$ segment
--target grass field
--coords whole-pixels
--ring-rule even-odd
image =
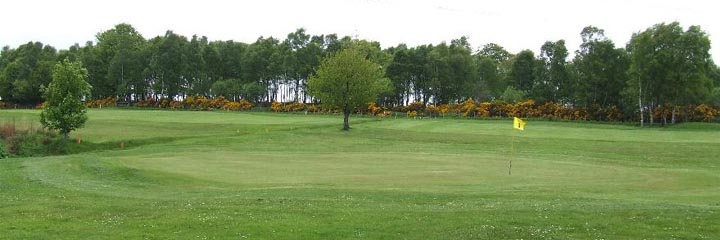
[[[510,121],[444,119],[430,120],[351,118],[352,132],[341,132],[342,117],[262,113],[119,110],[90,110],[87,127],[72,134],[84,140],[80,153],[62,156],[0,160],[0,239],[141,239],[344,239],[348,238],[397,239],[720,239],[720,125],[691,123],[665,128],[642,128],[605,124],[531,121],[524,132],[513,132]],[[0,121],[37,122],[40,112],[1,110]],[[513,136],[515,148],[512,176],[507,174]],[[126,149],[119,149],[119,142],[125,142]]]

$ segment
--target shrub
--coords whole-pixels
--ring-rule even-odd
[[[415,111],[408,111],[407,113],[407,117],[410,118],[416,118],[417,116],[417,112]]]
[[[157,105],[157,102],[152,98],[148,98],[148,99],[140,101],[135,104],[135,106],[140,107],[153,107]]]
[[[376,116],[380,118],[383,118],[392,114],[394,112],[388,111],[383,111],[379,113]]]
[[[207,110],[211,109],[212,101],[209,99],[203,96],[201,96],[197,98],[195,102],[195,109],[198,110]]]
[[[503,116],[510,117],[518,117],[517,110],[514,104],[510,103],[501,103],[503,104],[499,106],[500,112],[501,112]]]
[[[444,117],[444,115],[450,112],[452,108],[450,105],[446,104],[441,104],[443,105],[438,106],[438,110],[440,114]]]
[[[207,110],[214,109],[222,107],[227,100],[223,98],[216,101],[211,100],[203,96],[190,96],[185,98],[182,102],[182,104],[185,108],[193,110]]]
[[[407,106],[407,110],[410,111],[422,112],[425,108],[425,106],[423,102],[418,101],[414,101],[409,105]]]
[[[228,111],[239,111],[241,107],[240,103],[236,102],[229,102],[225,104],[220,108],[220,109]]]
[[[525,101],[517,102],[514,107],[517,114],[522,117],[535,117],[539,114],[535,106],[535,101],[531,100],[529,100]]]
[[[5,102],[1,101],[0,102],[0,109],[3,109],[7,107],[7,104]]]
[[[191,109],[194,108],[195,100],[196,96],[187,96],[183,101],[186,107],[191,108]]]
[[[275,112],[279,112],[283,110],[283,108],[282,104],[276,101],[273,101],[271,104],[271,105],[270,109]]]
[[[116,106],[117,102],[117,98],[113,97],[109,97],[107,98],[101,99],[97,99],[89,100],[85,102],[86,107],[91,108],[108,107],[112,107]]]
[[[705,104],[698,105],[700,106],[695,107],[695,113],[698,117],[698,120],[700,120],[708,122],[715,120],[715,119],[718,115],[718,110],[712,107]]]
[[[315,105],[314,104],[311,104],[307,105],[307,111],[309,112],[313,112],[313,113],[321,111],[321,109]]]
[[[587,110],[583,108],[577,108],[573,113],[572,120],[588,120],[588,115],[589,115]]]
[[[482,102],[477,106],[475,110],[476,112],[476,116],[485,117],[490,117],[492,103],[488,102]]]
[[[376,116],[382,112],[382,107],[378,106],[377,106],[375,102],[373,102],[367,108],[369,113]]]
[[[208,105],[207,110],[218,109],[223,108],[221,107],[230,102],[224,97],[222,96],[219,97],[209,101],[211,102]]]
[[[616,106],[612,105],[613,106],[608,107],[605,112],[606,114],[606,120],[609,121],[619,121],[623,119],[623,114],[621,110]]]
[[[558,115],[558,114],[560,110],[560,106],[554,103],[550,102],[546,102],[546,103],[542,105],[537,108],[537,114],[541,117],[551,119],[560,117]]]
[[[437,106],[433,105],[428,105],[425,110],[426,113],[431,117],[438,116],[440,112],[440,110]]]
[[[176,101],[170,101],[168,105],[169,108],[172,109],[182,109],[183,107],[183,106],[182,102]]]
[[[169,106],[170,100],[168,99],[163,99],[158,103],[157,107],[162,108],[167,108]]]
[[[286,104],[283,108],[284,111],[289,112],[293,112],[304,111],[305,109],[305,105],[304,103],[294,102],[292,103]]]
[[[474,115],[476,106],[475,103],[475,101],[471,98],[469,98],[460,105],[459,104],[458,113],[461,113],[463,117],[467,117],[471,115],[471,114]]]
[[[248,110],[252,109],[254,105],[250,101],[243,99],[238,102],[239,106],[240,104],[239,110]]]

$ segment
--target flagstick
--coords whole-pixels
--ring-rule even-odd
[[[514,147],[515,131],[513,128],[513,131],[511,143],[511,157],[509,161],[509,167],[508,174],[511,175],[512,165],[512,161],[514,157]]]

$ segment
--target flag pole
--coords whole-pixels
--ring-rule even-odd
[[[511,157],[509,161],[509,167],[508,174],[511,175],[512,167],[512,161],[514,158],[515,152],[514,154],[514,150],[515,132],[513,128],[513,132],[511,140]]]
[[[520,119],[514,116],[513,121],[513,131],[511,141],[511,156],[509,160],[508,176],[512,174],[512,161],[515,157],[514,145],[516,133],[515,134],[515,129],[522,131],[524,130],[524,127],[525,123]]]

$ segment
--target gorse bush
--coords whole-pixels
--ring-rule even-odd
[[[305,111],[306,107],[304,103],[294,102],[292,102],[284,105],[283,110],[286,112],[292,112]]]
[[[283,110],[283,107],[281,103],[274,101],[271,103],[270,110],[271,110],[275,112],[279,112]]]
[[[718,114],[718,109],[712,108],[712,107],[705,104],[701,104],[694,108],[695,117],[691,120],[700,121],[704,121],[708,122],[713,121],[717,118]]]
[[[220,109],[224,110],[233,111],[242,111],[249,110],[253,108],[253,104],[248,101],[243,99],[244,100],[242,100],[238,102],[226,102]]]
[[[89,100],[85,102],[86,106],[89,108],[111,107],[113,107],[117,105],[117,98],[111,97],[107,97],[109,98],[101,99]]]
[[[379,106],[375,103],[374,102],[370,104],[367,109],[369,113],[373,115],[377,115],[383,112],[383,108]]]
[[[418,116],[418,112],[413,110],[414,111],[408,111],[407,113],[407,117],[410,118],[416,118]]]
[[[521,101],[513,103],[506,102],[501,100],[477,103],[472,99],[468,99],[458,104],[425,105],[421,102],[414,102],[407,106],[398,106],[389,108],[372,103],[368,105],[367,112],[377,116],[384,111],[391,110],[412,117],[420,116],[425,117],[443,117],[448,116],[463,118],[483,118],[502,117],[543,118],[551,120],[570,120],[621,121],[635,121],[640,117],[628,118],[620,108],[614,105],[606,106],[594,105],[587,107],[580,107],[551,102],[539,104],[532,100]],[[657,122],[670,118],[674,109],[676,121],[715,121],[718,116],[718,109],[704,104],[697,106],[679,107],[665,106],[654,109],[652,118]]]
[[[509,102],[501,100],[478,102],[470,98],[457,104],[446,104],[434,105],[416,101],[404,106],[395,106],[389,107],[372,102],[364,107],[357,108],[353,113],[384,117],[394,113],[407,116],[413,112],[415,112],[413,117],[441,117],[476,118],[512,117],[535,118],[542,118],[552,120],[578,120],[611,121],[638,121],[640,116],[636,113],[628,112],[615,105],[603,106],[596,104],[585,107],[575,106],[551,102],[538,103],[532,100]],[[203,96],[188,96],[182,101],[176,101],[169,99],[156,100],[151,98],[133,103],[137,107],[146,107],[171,109],[243,111],[251,110],[255,105],[247,100],[231,101],[222,96],[214,99]],[[718,108],[711,105],[703,104],[695,106],[677,106],[665,105],[652,109],[652,121],[657,122],[669,122],[674,114],[675,122],[692,121],[700,121],[709,122],[716,121],[719,115]],[[278,112],[339,113],[338,109],[330,108],[310,103],[292,102],[285,103],[274,101],[270,103],[269,111]],[[110,106],[116,102],[115,97],[97,100],[91,100],[86,104],[90,107],[103,106]]]
[[[204,96],[188,96],[182,101],[178,101],[171,99],[159,99],[149,98],[132,103],[135,107],[148,108],[156,108],[173,109],[177,110],[181,109],[202,111],[207,110],[219,110],[242,111],[253,109],[254,104],[244,99],[237,101],[231,101],[221,96],[217,98],[208,98]],[[86,106],[96,108],[102,106],[115,106],[117,100],[114,98],[105,98],[107,99],[91,100],[86,102]]]

